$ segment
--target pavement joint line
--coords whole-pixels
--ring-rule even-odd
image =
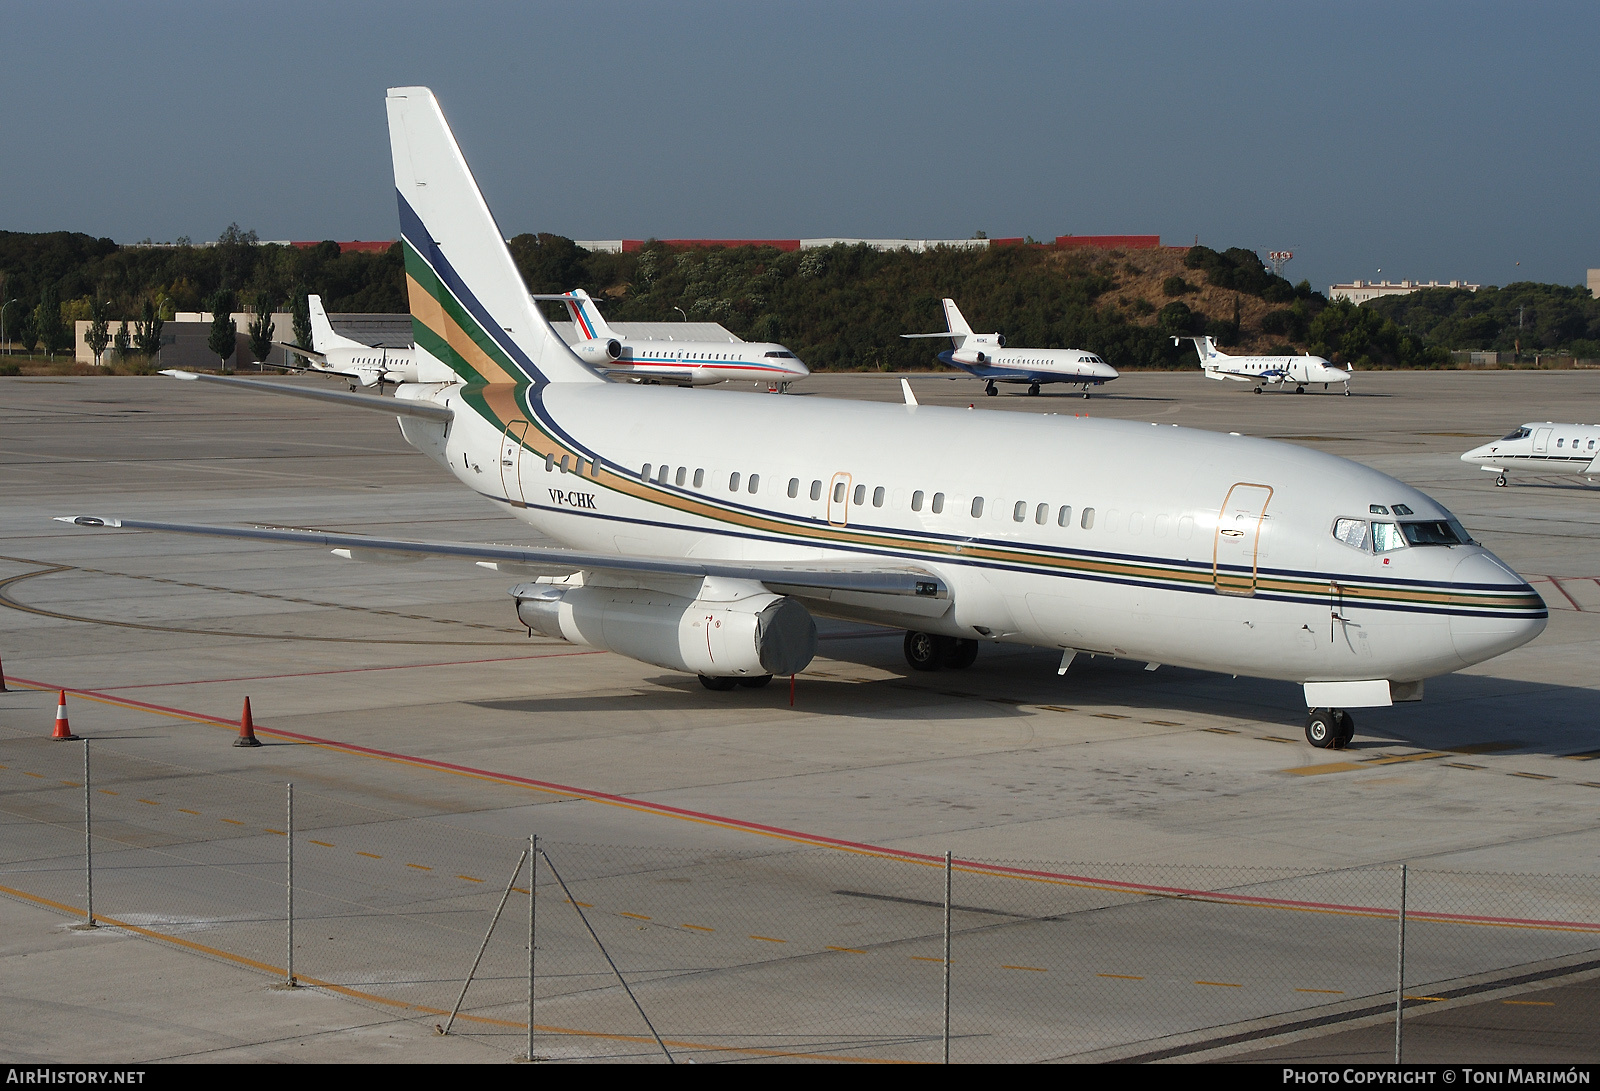
[[[1343,990],[1322,989],[1312,988],[1297,988],[1293,990],[1297,992],[1337,995],[1346,995]]]
[[[933,868],[946,867],[944,856],[871,845],[619,795],[594,791],[374,748],[285,730],[264,728],[257,724],[257,733],[334,751],[485,782],[521,788],[794,843]],[[1127,882],[963,860],[955,868],[969,874],[1154,897],[1190,899],[1235,906],[1394,920],[1393,908],[1253,897],[1217,892]],[[11,676],[8,681],[38,691],[66,690],[82,699],[236,732],[239,724],[234,719],[172,708],[133,699]],[[1466,914],[1410,913],[1410,920],[1522,929],[1600,933],[1600,922],[1505,918]],[[1267,736],[1272,741],[1295,741]],[[222,818],[236,826],[244,823]]]
[[[1240,983],[1216,982],[1214,981],[1196,980],[1193,984],[1205,986],[1225,987],[1240,988],[1244,986]]]
[[[1140,981],[1146,979],[1141,976],[1105,973],[1098,973],[1094,976],[1105,978]]]
[[[714,928],[685,923],[679,926],[683,928],[706,933],[715,932]]]
[[[1022,965],[1002,965],[1001,968],[1011,970],[1039,972],[1043,973],[1048,972],[1046,968]]]
[[[234,965],[282,978],[287,973],[284,968],[180,937],[172,936],[97,913],[96,922],[137,936],[215,958]],[[768,1057],[838,1061],[842,1063],[880,1064],[912,1064],[920,1062],[902,1060],[730,1046],[686,1040],[663,1039],[672,1048]],[[449,1011],[391,998],[297,973],[294,980],[302,986],[316,988],[354,999],[423,1015],[436,1016],[449,1015]],[[533,1024],[536,1033],[653,1045],[657,1039],[641,1036],[613,1034],[552,1025]],[[0,893],[37,906],[56,910],[78,919],[84,915],[83,908],[62,903],[10,887],[0,886]],[[455,1015],[455,1019],[506,1029],[529,1030],[529,1024],[462,1012]]]
[[[1511,1000],[1501,1000],[1501,1004],[1520,1006],[1555,1006],[1555,1002],[1543,1001],[1533,1001]]]
[[[355,854],[374,859],[382,859],[381,855],[358,850]]]
[[[750,934],[748,938],[761,941],[775,943],[787,943],[788,941],[783,939],[760,935]]]

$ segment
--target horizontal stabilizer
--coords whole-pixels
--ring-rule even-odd
[[[299,356],[322,363],[327,363],[327,356],[323,353],[303,348],[297,345],[276,340],[273,344]]]
[[[400,398],[331,391],[321,388],[186,372],[178,370],[167,370],[160,373],[178,379],[223,384],[243,389],[329,402],[396,415],[439,421],[453,420],[454,413],[452,409],[434,403]]]
[[[608,572],[634,576],[655,575],[741,579],[796,589],[795,594],[806,590],[868,593],[934,599],[948,599],[948,589],[942,580],[926,571],[906,566],[843,562],[800,564],[698,560],[593,554],[555,548],[417,541],[294,529],[183,524],[82,515],[55,517],[59,521],[85,527],[143,530],[243,540],[315,546],[348,552],[357,557],[405,555],[495,562],[517,572],[559,575],[582,571]]]

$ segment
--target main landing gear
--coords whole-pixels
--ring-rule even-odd
[[[986,396],[996,396],[998,392],[994,382],[990,382],[986,384],[985,392]]]
[[[975,662],[978,652],[978,641],[961,639],[915,631],[908,631],[904,640],[904,652],[906,660],[913,670],[931,672],[943,669],[965,669]]]
[[[1040,385],[1036,382],[1029,385],[1028,394],[1031,396],[1037,396],[1040,392]]]
[[[1353,719],[1345,709],[1314,708],[1309,710],[1305,731],[1307,741],[1314,747],[1325,749],[1345,749],[1353,738],[1354,730]]]
[[[1305,394],[1305,386],[1297,386],[1296,390],[1296,394]]]
[[[1254,388],[1253,394],[1254,393],[1259,395],[1263,392],[1263,388],[1259,385]]]

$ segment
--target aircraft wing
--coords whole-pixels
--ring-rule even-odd
[[[275,340],[274,345],[300,356],[323,364],[327,364],[327,356],[322,353],[303,348],[297,345]]]
[[[285,385],[279,383],[186,372],[178,370],[167,370],[160,373],[177,379],[223,384],[239,388],[337,403],[351,407],[370,409],[397,415],[440,421],[453,420],[453,409],[431,402],[381,396],[331,391],[315,387]],[[342,374],[334,372],[318,372],[322,374]]]
[[[583,570],[636,576],[657,575],[747,580],[790,590],[804,598],[808,593],[849,592],[926,599],[949,599],[948,585],[935,574],[912,566],[870,561],[769,562],[723,561],[594,554],[556,548],[408,540],[290,528],[246,527],[172,523],[87,515],[55,517],[59,521],[83,527],[141,530],[330,548],[353,560],[450,558],[502,565],[519,573],[565,575]]]

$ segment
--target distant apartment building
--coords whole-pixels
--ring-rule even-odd
[[[1475,292],[1482,286],[1453,280],[1445,283],[1434,281],[1425,282],[1404,280],[1394,284],[1387,280],[1380,282],[1356,280],[1347,284],[1330,285],[1329,300],[1348,300],[1358,305],[1379,297],[1410,294],[1416,291],[1432,288],[1462,289]]]
[[[1600,298],[1600,269],[1591,268],[1587,270],[1587,286],[1591,293],[1591,297]]]

